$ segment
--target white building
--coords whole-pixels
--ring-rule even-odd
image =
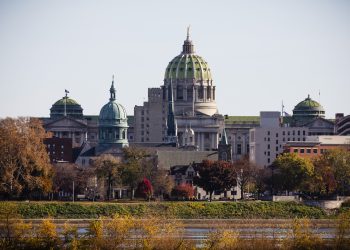
[[[309,131],[308,127],[287,127],[281,126],[280,117],[280,112],[260,112],[260,127],[250,129],[250,143],[249,141],[250,149],[250,161],[255,164],[259,167],[267,167],[275,160],[277,156],[283,152],[283,148],[285,143],[289,141],[305,141]]]

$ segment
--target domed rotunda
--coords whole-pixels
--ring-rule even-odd
[[[200,115],[211,116],[217,113],[217,106],[215,100],[215,86],[213,82],[211,70],[207,62],[200,56],[195,54],[194,45],[190,39],[189,28],[187,30],[187,37],[183,45],[183,49],[180,55],[177,56],[169,62],[165,72],[163,89],[165,87],[166,98],[169,98],[169,89],[172,85],[175,105],[175,115]]]
[[[308,97],[304,100],[298,103],[293,110],[293,118],[297,124],[297,125],[301,125],[309,121],[319,117],[324,118],[325,118],[325,111],[321,104],[316,101],[312,100],[308,94]]]
[[[57,119],[66,116],[76,119],[82,119],[83,117],[83,110],[81,106],[78,102],[71,98],[67,96],[68,91],[66,91],[66,96],[65,96],[61,99],[60,99],[53,104],[50,110],[50,118],[53,119]]]
[[[102,107],[99,116],[99,146],[110,146],[115,145],[118,147],[123,147],[128,146],[127,131],[128,127],[127,120],[127,114],[125,108],[120,104],[116,102],[115,94],[114,79],[113,77],[112,84],[110,90],[110,97],[109,102]]]

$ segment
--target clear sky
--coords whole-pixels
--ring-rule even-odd
[[[350,1],[346,0],[305,0],[277,1],[245,0],[240,1],[176,0],[171,1],[139,0],[108,1],[68,0],[53,1],[45,0],[0,0],[0,117],[13,116],[48,116],[52,104],[63,96],[65,88],[70,91],[70,96],[81,104],[85,114],[98,114],[100,109],[108,100],[112,74],[116,75],[117,100],[126,107],[128,114],[133,114],[134,105],[141,105],[147,98],[147,88],[162,86],[165,69],[169,61],[181,52],[187,26],[191,24],[191,35],[197,54],[201,55],[210,65],[217,89],[217,101],[220,114],[239,115],[258,115],[261,110],[281,110],[281,102],[284,101],[286,111],[291,112],[295,105],[309,94],[324,106],[327,118],[333,118],[336,112],[350,113]]]

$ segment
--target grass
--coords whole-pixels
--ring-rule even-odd
[[[24,218],[30,219],[51,217],[52,218],[97,218],[101,216],[111,216],[116,214],[124,216],[128,215],[140,218],[151,216],[159,216],[177,219],[233,219],[237,218],[242,219],[268,219],[273,218],[280,219],[303,218],[317,219],[330,218],[337,214],[333,212],[330,216],[326,211],[319,208],[304,205],[292,202],[276,202],[263,201],[259,202],[150,202],[128,203],[87,202],[0,202],[0,215],[10,205]],[[341,208],[342,213],[349,208]]]

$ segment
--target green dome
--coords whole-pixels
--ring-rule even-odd
[[[68,97],[63,97],[63,98],[55,102],[53,105],[65,105],[65,99],[66,101],[66,105],[79,105],[79,103],[75,101],[75,100]]]
[[[60,99],[53,104],[50,110],[50,118],[55,119],[62,118],[60,117],[66,116],[71,117],[77,119],[82,119],[83,117],[83,110],[80,104],[73,99],[67,96],[66,96],[61,99]]]
[[[165,75],[165,79],[185,79],[206,80],[212,80],[211,72],[208,63],[201,57],[197,55],[193,54],[187,54],[183,53],[175,57],[168,65],[166,69]]]
[[[311,99],[309,95],[306,99],[300,102],[295,106],[294,111],[307,111],[311,110],[318,111],[324,111],[323,107],[317,102]]]
[[[113,100],[103,106],[100,112],[99,119],[100,121],[104,120],[105,121],[124,120],[128,119],[127,118],[127,116],[125,108],[120,104]]]

